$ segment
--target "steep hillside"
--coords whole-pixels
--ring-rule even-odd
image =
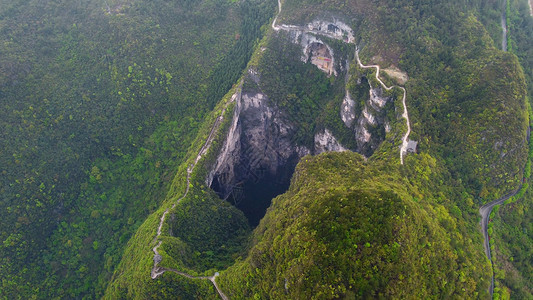
[[[276,198],[253,235],[253,245],[246,259],[225,271],[220,277],[220,285],[228,297],[236,299],[264,298],[319,299],[346,297],[426,298],[435,295],[474,298],[487,298],[489,268],[483,264],[484,258],[480,249],[457,233],[456,217],[449,215],[445,207],[428,205],[436,200],[429,197],[423,202],[415,201],[406,188],[408,182],[398,174],[397,168],[385,172],[377,170],[372,162],[365,162],[361,156],[350,152],[339,154],[322,154],[316,157],[305,156],[298,166],[288,192]],[[468,251],[475,259],[463,257]]]
[[[2,1],[0,8],[0,124],[2,128],[0,139],[0,217],[0,297],[99,298],[121,257],[126,243],[148,215],[159,207],[177,170],[206,115],[234,83],[249,59],[255,40],[261,36],[260,28],[273,11],[273,7],[256,2],[234,3],[227,1]]]
[[[145,224],[157,239],[151,242],[134,239],[106,296],[144,297],[144,293],[165,281],[173,273],[196,282],[221,271],[218,289],[219,296],[233,298],[328,298],[346,296],[372,297],[382,296],[391,297],[448,295],[454,297],[483,298],[488,296],[492,272],[483,252],[481,236],[478,225],[478,206],[514,190],[521,179],[527,154],[526,141],[527,114],[525,81],[516,57],[499,52],[475,16],[454,19],[447,15],[441,19],[423,18],[414,31],[424,31],[429,44],[423,44],[386,21],[383,16],[363,5],[352,7],[351,18],[335,10],[309,4],[301,9],[287,0],[278,18],[273,19],[272,29],[258,45],[240,85],[230,98],[235,107],[222,118],[229,124],[216,130],[220,141],[198,165],[189,163],[191,188],[186,189],[174,208],[159,212],[161,233],[156,232],[156,216]],[[208,187],[243,211],[252,226],[261,219],[248,245],[248,252],[235,251],[231,258],[237,262],[225,271],[221,249],[213,244],[195,252],[191,248],[198,233],[190,232],[190,228],[203,228],[218,217],[205,215],[201,203],[212,201]],[[406,128],[404,95],[414,129],[410,138],[420,142],[406,156],[399,150]],[[356,51],[362,44],[361,59],[389,67],[402,77],[390,77],[361,62]],[[380,48],[378,56],[371,53],[386,35],[396,38],[392,52]],[[385,3],[378,11],[414,16],[421,10],[405,11]],[[368,160],[350,152],[309,157],[304,155],[348,149],[362,153]],[[432,26],[454,21],[453,37]],[[154,247],[152,281],[146,276],[150,247]],[[283,194],[295,163],[301,159],[288,191]],[[436,4],[431,10],[457,11],[453,6]],[[131,259],[144,261],[142,269],[133,270]],[[398,88],[387,87],[400,82],[406,85],[406,95]],[[269,205],[268,199],[280,193],[264,216],[262,211]],[[226,237],[225,247],[233,243],[235,237]],[[346,22],[357,23],[361,27],[349,27]],[[145,246],[141,252],[136,246],[140,241]],[[210,235],[198,235],[206,242]],[[138,231],[139,239],[148,232]],[[208,225],[201,232],[214,230]],[[398,159],[405,156],[405,165]],[[477,47],[465,47],[473,42]]]
[[[529,297],[531,239],[526,215],[530,205],[529,177],[533,152],[528,150],[531,89],[531,20],[524,17],[522,0],[509,0],[505,8],[497,1],[434,0],[430,1],[341,0],[229,1],[225,0],[44,2],[29,0],[0,4],[0,125],[4,128],[0,139],[0,217],[0,298],[221,299],[436,298],[490,298],[492,275],[496,274],[495,296]],[[512,194],[510,205],[493,212],[489,229],[494,267],[484,251],[479,212],[480,206]],[[501,51],[501,17],[509,26],[506,39],[510,52]]]

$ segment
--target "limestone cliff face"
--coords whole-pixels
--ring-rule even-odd
[[[236,106],[231,127],[228,132],[226,140],[213,168],[207,179],[207,185],[213,187],[222,198],[227,198],[235,187],[243,182],[250,181],[258,182],[265,177],[275,177],[281,180],[289,181],[295,166],[301,157],[307,154],[311,154],[310,150],[305,147],[299,146],[293,142],[295,130],[291,124],[284,119],[281,111],[274,107],[267,97],[260,92],[243,92],[241,97],[236,100]]]
[[[315,142],[314,149],[314,154],[319,154],[325,152],[343,152],[349,150],[342,146],[328,129],[324,129],[324,131],[316,134],[314,138]]]
[[[245,84],[242,93],[236,94],[236,105],[231,125],[222,148],[206,180],[206,184],[211,187],[224,199],[229,199],[237,188],[241,189],[251,182],[255,184],[273,179],[288,182],[297,163],[303,155],[334,151],[339,152],[349,150],[340,143],[331,130],[319,126],[320,130],[314,133],[314,143],[306,146],[297,145],[295,136],[298,129],[286,116],[286,112],[276,106],[260,88],[262,75],[258,67],[252,66],[245,77]],[[288,43],[298,44],[302,51],[299,58],[302,62],[312,64],[330,76],[336,77],[350,69],[349,58],[336,53],[334,47],[328,44],[323,36],[353,42],[353,34],[347,25],[339,21],[316,21],[303,26],[279,25],[286,34],[278,36]],[[385,105],[391,100],[383,95],[381,88],[370,88],[370,97],[364,101],[364,105],[358,104],[363,99],[352,99],[348,89],[340,109],[340,117],[344,123],[352,132],[357,145],[356,151],[369,157],[383,140],[388,127]],[[359,84],[368,84],[368,81],[359,80]],[[261,52],[271,50],[261,47]],[[347,85],[349,77],[345,77]]]
[[[348,90],[347,90],[341,106],[340,116],[345,125],[349,128],[351,128],[354,121],[356,119],[355,102],[351,97],[351,96]]]
[[[383,91],[381,87],[374,88],[370,85],[369,98],[364,101],[364,105],[359,116],[357,116],[354,107],[354,101],[350,98],[348,92],[341,108],[341,116],[346,126],[349,127],[353,126],[357,143],[357,152],[358,152],[368,157],[376,150],[383,140],[386,133],[390,131],[389,121],[386,114],[386,107],[387,103],[392,103],[392,99],[383,95]],[[367,81],[361,82],[360,80],[359,84],[366,84]]]
[[[227,199],[238,188],[245,186],[247,182],[260,183],[262,179],[269,180],[275,177],[277,181],[288,183],[296,165],[301,157],[310,154],[317,154],[329,151],[339,152],[349,150],[342,146],[327,128],[315,134],[313,148],[298,145],[295,141],[296,128],[284,117],[284,113],[271,102],[266,95],[258,91],[245,91],[234,95],[236,104],[231,125],[222,148],[206,180],[206,184],[214,189],[222,199]],[[248,80],[258,81],[260,77],[255,71],[249,69]]]
[[[365,101],[360,114],[356,110],[356,103],[347,90],[344,100],[341,105],[340,116],[346,126],[354,131],[354,136],[357,142],[357,147],[356,151],[366,156],[370,156],[383,140],[385,136],[390,130],[390,123],[386,115],[386,107],[387,103],[392,103],[392,99],[383,95],[381,87],[375,88],[370,87],[370,97]],[[366,84],[360,81],[359,84]]]

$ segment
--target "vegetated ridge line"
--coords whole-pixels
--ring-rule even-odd
[[[282,8],[281,0],[278,0],[278,15],[274,19],[272,23],[272,28],[276,31],[283,30],[287,31],[296,30],[301,31],[307,33],[311,33],[324,36],[342,41],[349,44],[351,43],[356,45],[356,50],[355,54],[359,65],[362,68],[376,68],[376,79],[387,91],[395,87],[399,87],[403,92],[403,96],[402,100],[403,110],[402,117],[406,120],[407,128],[406,132],[402,138],[402,144],[400,148],[400,162],[403,166],[404,161],[404,157],[407,151],[408,145],[408,139],[411,132],[410,120],[406,103],[406,91],[404,87],[398,86],[394,86],[388,87],[379,77],[380,69],[380,65],[370,65],[366,66],[362,64],[359,58],[357,45],[354,40],[346,42],[346,41],[339,37],[320,30],[312,29],[303,26],[293,25],[287,25],[283,24],[279,25],[276,25],[277,20]]]
[[[509,194],[502,197],[484,205],[480,207],[479,212],[482,217],[481,222],[481,226],[484,239],[484,244],[483,244],[485,253],[491,264],[492,272],[491,283],[489,291],[492,299],[494,287],[494,268],[492,259],[491,255],[490,244],[488,233],[488,224],[491,212],[495,205],[499,205],[503,203],[508,199],[516,195],[521,188],[522,184],[517,189]],[[503,5],[501,18],[502,34],[502,50],[507,52],[507,19],[506,21],[507,13],[507,0],[503,0]],[[527,133],[528,144],[530,141],[530,128],[528,124],[528,135]],[[528,0],[531,9],[531,2],[532,0]]]
[[[177,204],[187,196],[190,189],[190,177],[195,167],[202,157],[207,151],[212,143],[216,132],[223,120],[224,115],[228,105],[241,97],[242,87],[242,81],[237,88],[237,92],[232,96],[231,100],[226,103],[220,114],[216,119],[204,144],[199,151],[193,163],[187,168],[186,185],[185,191],[181,197],[177,199],[175,203],[169,209],[167,208],[161,217],[158,227],[156,236],[154,240],[156,243],[161,234],[163,225],[169,210],[175,208]],[[162,241],[159,241],[156,246],[152,249],[154,253],[154,264],[151,271],[151,278],[155,279],[159,276],[168,271],[176,273],[180,275],[191,279],[208,280],[212,282],[221,298],[227,300],[228,298],[220,289],[216,282],[216,278],[219,274],[217,271],[212,277],[200,276],[195,276],[170,268],[159,267],[158,265],[162,258],[157,249],[161,246]]]

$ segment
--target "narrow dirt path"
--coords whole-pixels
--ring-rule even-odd
[[[380,65],[368,65],[366,66],[362,64],[359,58],[357,46],[353,37],[348,38],[348,41],[346,41],[341,37],[322,31],[315,29],[310,29],[304,26],[290,25],[280,24],[282,25],[276,25],[277,20],[282,8],[281,0],[278,0],[278,13],[272,22],[272,26],[273,30],[277,31],[281,30],[290,31],[294,30],[301,31],[307,33],[312,33],[318,35],[322,35],[331,38],[343,41],[343,42],[356,45],[356,51],[355,55],[359,65],[362,68],[376,68],[376,78],[381,85],[387,90],[389,90],[397,86],[395,86],[387,87],[385,83],[381,80],[379,76],[380,72]],[[402,116],[406,121],[407,126],[407,130],[402,139],[402,144],[400,148],[400,162],[403,166],[404,162],[404,157],[407,152],[408,144],[408,139],[411,132],[410,120],[406,103],[406,91],[404,87],[398,86],[403,92],[403,96],[402,100],[403,110]]]
[[[403,166],[404,162],[404,157],[407,152],[408,144],[408,138],[410,134],[411,130],[409,117],[406,102],[406,91],[404,87],[397,86],[393,86],[389,87],[379,78],[380,70],[380,65],[363,65],[360,60],[358,52],[360,50],[356,47],[355,55],[358,63],[361,68],[376,68],[376,79],[382,86],[386,90],[390,90],[395,87],[400,88],[403,92],[402,103],[403,107],[403,111],[402,116],[406,121],[407,126],[407,130],[402,139],[402,144],[400,150],[400,162]]]
[[[154,253],[154,264],[151,271],[151,278],[155,279],[166,272],[172,272],[191,279],[204,280],[211,280],[221,298],[225,300],[229,299],[221,290],[216,282],[216,277],[220,274],[216,273],[212,277],[202,276],[195,276],[170,268],[159,267],[158,264],[161,262],[162,258],[157,249],[162,245],[162,241],[157,241],[162,232],[162,227],[170,209],[172,209],[188,195],[191,175],[194,169],[201,158],[208,150],[213,140],[214,136],[222,121],[226,109],[230,103],[241,97],[242,82],[236,94],[232,98],[226,105],[215,121],[207,138],[206,141],[200,150],[193,164],[188,166],[186,180],[186,188],[183,194],[169,209],[165,210],[160,219],[156,236],[154,240],[157,244],[152,250]],[[276,25],[277,20],[282,8],[281,0],[278,0],[278,12],[272,23],[272,29],[276,31],[283,30],[289,31],[292,30],[297,30],[309,33],[317,34],[344,41],[343,39],[329,33],[293,25],[286,25],[282,24],[281,26]],[[402,140],[402,146],[400,152],[400,156],[401,164],[403,164],[403,157],[407,147],[407,141],[410,131],[410,124],[406,105],[405,101],[406,97],[406,91],[403,87],[399,87],[403,90],[403,97],[402,102],[404,107],[404,111],[402,115],[406,120],[408,129]],[[360,61],[357,48],[356,50],[356,57],[360,67],[365,68],[377,68],[376,78],[385,89],[390,90],[395,86],[387,87],[379,77],[380,66],[376,65],[364,66]],[[352,38],[346,43],[355,43]]]
[[[202,157],[207,152],[213,141],[215,134],[219,128],[226,110],[230,103],[234,102],[236,99],[240,99],[242,90],[242,83],[237,87],[237,91],[223,108],[221,113],[214,122],[210,132],[204,144],[200,149],[193,163],[187,168],[186,187],[182,196],[176,200],[174,204],[162,214],[158,227],[156,236],[154,240],[158,244],[151,250],[155,253],[153,258],[154,264],[151,271],[151,278],[154,279],[166,272],[173,272],[185,277],[192,279],[210,280],[214,285],[221,298],[225,300],[229,298],[220,290],[215,279],[218,275],[218,272],[211,277],[201,276],[193,276],[175,269],[160,267],[158,265],[162,260],[162,256],[158,253],[158,248],[162,245],[162,241],[158,241],[158,239],[161,234],[163,225],[169,210],[175,208],[177,204],[187,196],[190,189],[190,178],[194,169]]]

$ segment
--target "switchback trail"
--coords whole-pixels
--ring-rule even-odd
[[[295,30],[318,35],[322,35],[331,38],[343,41],[343,42],[356,45],[356,50],[355,54],[359,65],[362,68],[376,68],[376,78],[381,85],[387,90],[394,88],[395,86],[388,87],[379,77],[380,69],[380,65],[368,65],[366,66],[361,63],[358,53],[359,51],[355,42],[353,36],[348,37],[346,40],[339,36],[331,34],[327,32],[313,28],[314,29],[309,29],[308,27],[295,25],[287,25],[283,24],[279,25],[276,25],[277,20],[282,8],[281,0],[278,0],[278,13],[272,22],[272,26],[273,30],[277,31],[281,30],[288,31]],[[403,166],[404,161],[404,157],[407,151],[408,145],[408,138],[411,132],[410,121],[407,108],[406,101],[406,91],[404,87],[398,86],[403,92],[403,96],[402,100],[403,110],[402,117],[406,120],[407,128],[406,132],[402,138],[402,144],[400,148],[400,162]]]
[[[211,145],[214,138],[215,134],[219,128],[228,105],[241,97],[242,83],[237,88],[237,92],[232,96],[231,100],[227,102],[222,111],[215,121],[207,138],[204,144],[200,149],[193,163],[187,168],[186,183],[186,187],[183,195],[179,198],[176,201],[169,209],[166,209],[162,216],[161,216],[156,236],[154,240],[156,243],[161,233],[163,224],[170,209],[175,209],[177,204],[187,196],[190,188],[190,178],[194,169],[202,157],[207,151]],[[151,271],[151,278],[154,279],[166,272],[172,272],[191,279],[208,280],[212,282],[221,298],[225,300],[229,298],[219,289],[215,279],[218,275],[218,272],[211,277],[201,276],[195,276],[170,268],[159,267],[158,265],[162,258],[157,249],[161,246],[162,241],[159,241],[156,246],[152,249],[154,253],[154,259],[153,257],[154,264]]]
[[[404,157],[407,151],[408,145],[408,138],[410,134],[411,130],[407,107],[406,102],[406,91],[404,87],[396,86],[392,86],[390,87],[386,86],[384,82],[379,78],[380,70],[380,65],[363,65],[360,60],[358,52],[360,51],[357,47],[356,49],[355,55],[358,63],[361,68],[376,68],[376,78],[378,82],[382,85],[385,90],[389,90],[395,87],[400,88],[403,92],[402,103],[403,107],[403,111],[402,116],[406,121],[407,126],[407,130],[402,139],[402,145],[400,149],[400,161],[403,166],[404,161]]]
[[[241,97],[242,87],[242,82],[235,93],[223,109],[220,115],[216,119],[204,144],[199,151],[193,164],[189,165],[187,169],[186,182],[186,187],[183,194],[170,208],[165,210],[161,217],[154,240],[157,244],[153,249],[154,255],[153,259],[154,263],[151,272],[151,278],[154,279],[166,272],[172,272],[191,279],[200,280],[211,280],[221,298],[225,300],[229,299],[220,289],[216,282],[216,277],[219,275],[217,271],[212,277],[202,276],[193,276],[184,272],[175,269],[162,267],[157,266],[163,260],[157,249],[161,246],[162,242],[157,240],[161,234],[163,224],[170,209],[174,209],[176,205],[188,195],[191,175],[194,169],[201,158],[208,150],[213,140],[215,134],[223,119],[223,116],[229,104]],[[277,19],[281,11],[281,0],[278,0],[278,12],[272,23],[272,27],[274,31],[284,30],[288,31],[293,30],[299,30],[307,33],[311,33],[326,36],[330,38],[341,40],[347,43],[351,43],[355,45],[355,41],[352,37],[345,41],[337,36],[318,30],[305,28],[301,26],[291,25],[276,25]],[[410,133],[410,123],[407,110],[406,101],[406,89],[400,86],[403,92],[403,97],[402,102],[404,110],[402,117],[406,119],[408,129],[402,140],[402,145],[400,151],[400,159],[402,165],[403,163],[403,157],[406,152],[408,137]],[[356,49],[356,56],[358,63],[361,68],[376,68],[376,78],[387,91],[391,89],[395,86],[387,87],[379,77],[380,66],[376,65],[363,66],[360,60],[357,47]]]

